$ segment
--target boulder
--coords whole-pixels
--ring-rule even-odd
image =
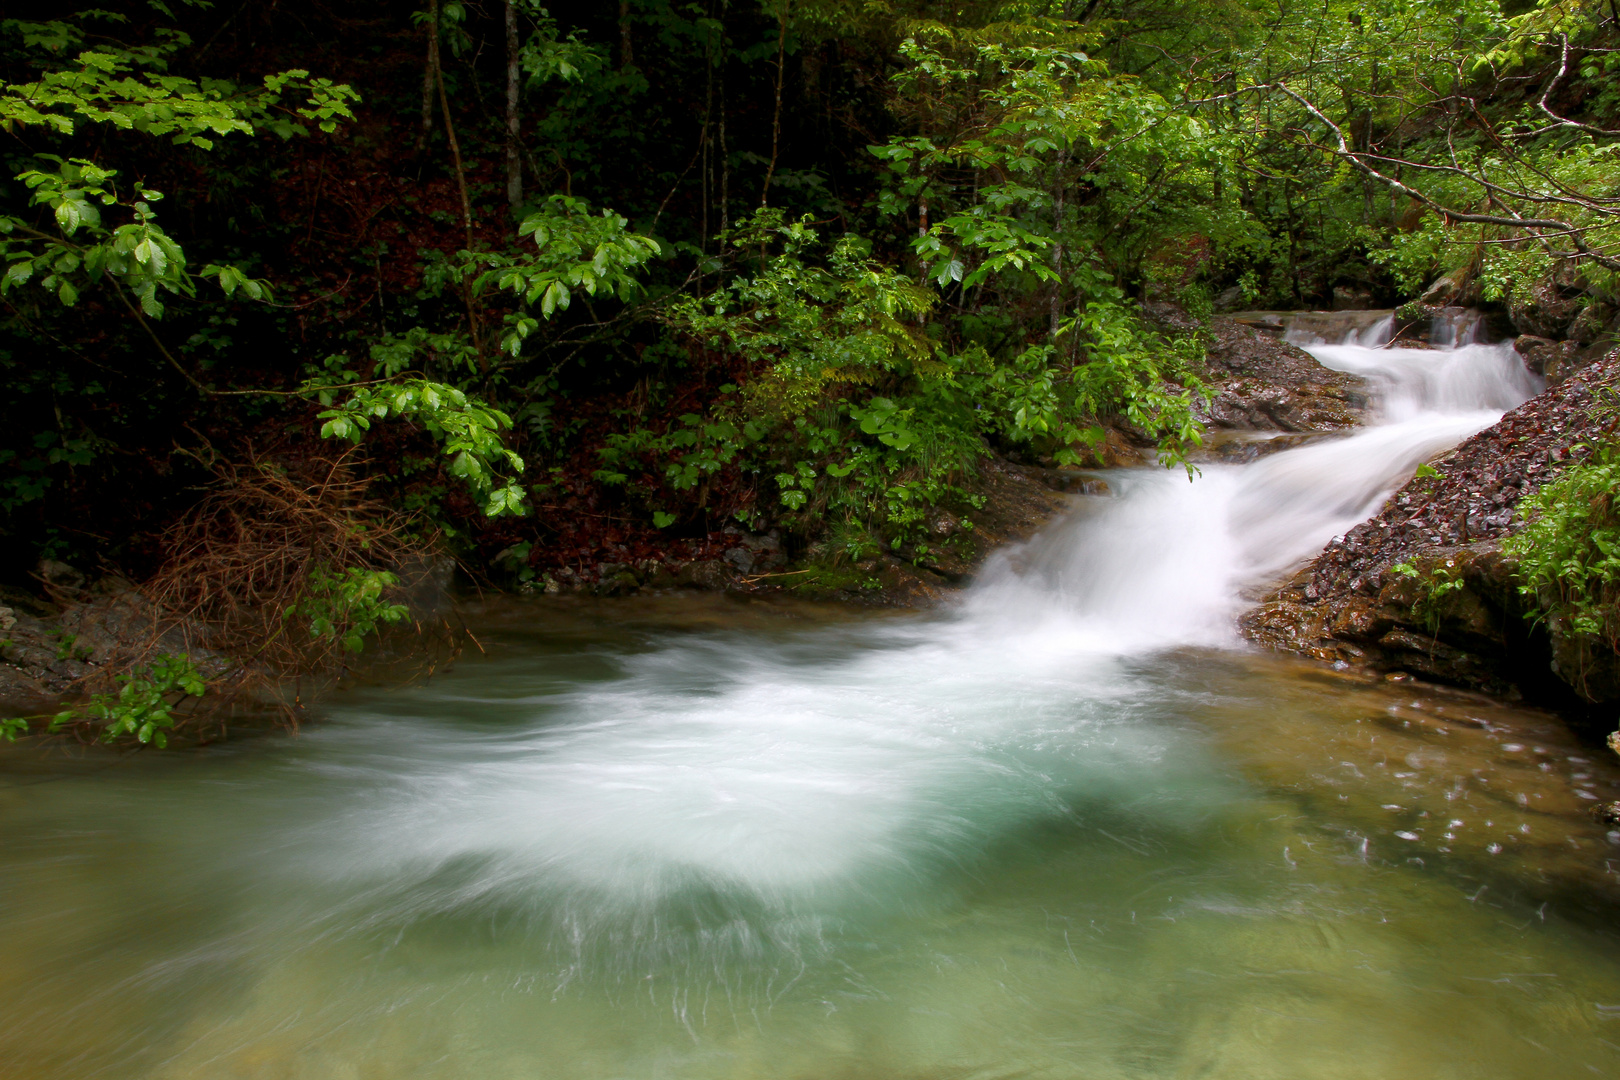
[[[1344,429],[1358,424],[1369,400],[1366,383],[1357,376],[1328,369],[1302,349],[1236,318],[1215,316],[1204,326],[1175,304],[1144,304],[1144,314],[1165,333],[1185,336],[1202,330],[1207,332],[1207,354],[1201,370],[1196,371],[1214,395],[1201,417],[1213,428],[1224,430],[1303,433]]]
[[[1565,288],[1550,278],[1543,278],[1526,287],[1516,287],[1508,297],[1507,308],[1509,317],[1520,334],[1553,339],[1562,339],[1583,306],[1578,292]]]

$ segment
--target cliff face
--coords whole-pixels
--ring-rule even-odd
[[[1333,541],[1318,557],[1241,620],[1245,635],[1258,643],[1346,665],[1391,672],[1404,671],[1489,692],[1604,707],[1620,701],[1620,679],[1574,659],[1581,646],[1555,626],[1535,624],[1518,595],[1515,561],[1502,552],[1500,541],[1519,526],[1518,504],[1586,452],[1588,443],[1603,433],[1593,405],[1604,388],[1620,387],[1620,349],[1579,370],[1431,464],[1434,473],[1415,477],[1391,498],[1378,515]]]

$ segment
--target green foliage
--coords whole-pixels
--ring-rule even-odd
[[[524,340],[539,326],[536,320],[525,312],[537,305],[543,319],[567,310],[577,292],[592,297],[607,295],[628,301],[640,286],[633,272],[661,251],[657,241],[628,230],[628,220],[608,210],[592,216],[585,201],[561,194],[549,197],[544,208],[527,216],[519,227],[519,237],[531,239],[538,251],[532,255],[516,256],[497,253],[462,253],[466,261],[457,274],[477,273],[472,286],[475,293],[483,293],[492,285],[519,298],[525,313],[509,317],[501,345],[502,351],[517,357]]]
[[[390,600],[390,592],[399,585],[397,574],[358,566],[334,570],[324,565],[317,565],[311,570],[303,594],[297,603],[288,607],[282,616],[289,624],[296,620],[303,622],[311,638],[331,639],[351,654],[364,651],[366,638],[378,632],[382,624],[398,624],[409,617],[409,607]]]
[[[1572,465],[1521,504],[1524,527],[1504,541],[1504,549],[1519,560],[1520,592],[1541,616],[1562,619],[1575,632],[1597,640],[1614,649],[1620,642],[1620,511],[1615,504],[1615,493],[1620,490],[1620,448],[1608,443],[1594,448],[1588,460]]]
[[[1463,572],[1453,557],[1434,563],[1425,573],[1409,561],[1398,562],[1390,567],[1391,572],[1417,582],[1417,595],[1412,611],[1421,618],[1431,635],[1436,634],[1444,618],[1447,598],[1466,588]]]
[[[509,415],[472,398],[454,386],[419,378],[348,387],[345,400],[337,400],[341,385],[325,377],[306,382],[304,391],[328,407],[320,413],[322,437],[360,442],[375,420],[404,418],[419,425],[441,444],[443,454],[450,458],[448,471],[465,482],[490,518],[505,514],[522,515],[528,512],[527,497],[519,480],[525,467],[523,459],[503,443],[500,432],[513,426]]]
[[[331,133],[341,120],[353,119],[351,107],[359,97],[350,87],[311,77],[306,70],[290,70],[264,77],[262,88],[247,90],[225,80],[181,78],[164,71],[173,55],[192,44],[188,35],[177,31],[160,31],[156,43],[142,47],[119,46],[85,28],[96,22],[124,23],[125,17],[112,12],[91,10],[78,13],[73,21],[30,22],[10,19],[0,23],[0,32],[20,37],[40,67],[28,82],[0,84],[0,129],[10,133],[37,126],[58,135],[72,135],[80,123],[101,124],[207,150],[213,147],[213,136],[251,134],[261,125],[285,137],[306,132],[303,125],[276,112],[289,94],[302,94],[303,100],[287,111]],[[97,45],[76,52],[94,36]],[[71,63],[57,63],[57,57],[71,57]]]
[[[175,725],[174,710],[185,697],[202,697],[206,691],[205,681],[188,656],[162,653],[152,661],[119,676],[121,687],[117,695],[96,694],[82,709],[60,712],[51,722],[52,729],[65,724],[89,721],[102,724],[100,738],[108,743],[131,735],[140,743],[164,748]]]
[[[17,176],[32,193],[32,205],[49,208],[60,235],[51,236],[14,217],[0,217],[0,256],[6,263],[0,287],[0,296],[35,281],[65,306],[72,307],[89,287],[104,279],[135,296],[144,315],[160,319],[165,311],[159,292],[195,297],[197,277],[216,277],[227,298],[239,292],[251,300],[269,299],[268,283],[247,277],[239,268],[209,264],[196,277],[189,272],[184,251],[158,224],[151,203],[162,199],[161,193],[137,185],[134,201],[123,200],[115,184],[116,170],[105,170],[84,159],[63,160],[50,155],[37,155],[58,165],[54,171],[28,170]],[[127,211],[132,221],[110,229],[103,226],[102,207]]]

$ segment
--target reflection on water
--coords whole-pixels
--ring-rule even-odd
[[[984,647],[977,665],[960,618],[833,623],[798,610],[698,599],[641,605],[519,604],[485,614],[487,656],[422,687],[351,692],[305,736],[176,755],[17,771],[0,794],[0,909],[7,932],[0,953],[0,1077],[1234,1077],[1535,1077],[1614,1074],[1620,1063],[1620,940],[1611,928],[1619,848],[1583,812],[1593,798],[1620,798],[1620,773],[1542,715],[1472,699],[1352,683],[1303,664],[1197,649],[1073,662],[1072,654]]]

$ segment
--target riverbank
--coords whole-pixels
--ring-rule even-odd
[[[497,569],[517,574],[516,590],[619,596],[671,588],[715,589],[745,595],[775,595],[885,607],[926,607],[966,585],[996,550],[1027,538],[1074,506],[1072,496],[1107,496],[1110,486],[1097,470],[1152,466],[1153,440],[1117,420],[1088,467],[1055,467],[1050,460],[1014,460],[998,454],[985,457],[960,483],[966,502],[957,510],[936,509],[930,514],[924,539],[895,547],[840,551],[824,539],[797,545],[777,531],[753,535],[732,524],[696,540],[672,539],[662,550],[625,547],[623,556],[565,564],[560,550],[530,545],[497,558]],[[1198,337],[1206,357],[1191,372],[1209,393],[1194,410],[1206,429],[1206,442],[1192,453],[1192,463],[1240,463],[1359,425],[1369,403],[1368,383],[1359,376],[1326,367],[1301,348],[1259,327],[1221,315],[1200,321],[1176,303],[1145,304],[1144,313],[1156,330],[1171,340]]]
[[[1502,551],[1502,540],[1524,526],[1520,506],[1569,464],[1584,460],[1594,442],[1610,437],[1613,419],[1606,411],[1608,397],[1620,383],[1620,352],[1612,352],[1505,415],[1502,420],[1434,460],[1391,497],[1374,517],[1350,529],[1241,620],[1246,637],[1265,646],[1382,673],[1403,672],[1498,695],[1550,703],[1601,734],[1613,728],[1613,708],[1620,686],[1574,664],[1571,638],[1542,622],[1520,594],[1516,560]],[[1444,589],[1423,588],[1438,575]]]

